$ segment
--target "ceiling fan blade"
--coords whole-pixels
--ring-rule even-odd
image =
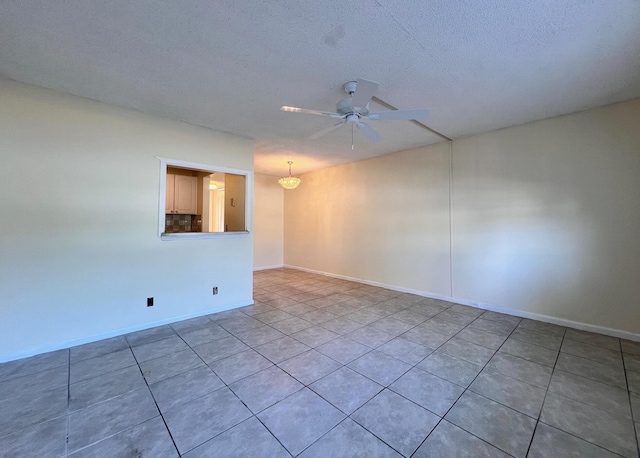
[[[337,113],[333,112],[329,112],[302,108],[286,106],[281,106],[281,111],[296,113],[300,113],[307,114],[324,116],[336,118],[343,118],[343,116]]]
[[[374,94],[378,88],[379,84],[368,80],[358,79],[356,85],[356,89],[353,95],[352,102],[352,107],[363,108],[367,106]]]
[[[365,137],[370,141],[373,142],[377,142],[380,140],[380,136],[375,130],[365,123],[360,122],[356,124],[356,126],[360,131],[363,135]]]
[[[340,122],[334,125],[328,127],[306,138],[309,140],[313,140],[318,138],[336,129],[345,124],[343,121]]]
[[[367,117],[370,120],[414,120],[423,119],[428,116],[428,110],[424,109],[416,109],[414,110],[397,110],[377,112],[370,113]]]

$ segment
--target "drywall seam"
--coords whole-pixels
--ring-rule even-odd
[[[227,305],[217,307],[198,312],[156,321],[151,323],[130,327],[99,334],[84,338],[60,342],[53,344],[41,346],[13,353],[0,354],[0,363],[11,361],[49,352],[77,346],[127,334],[138,331],[202,316],[225,311],[255,304],[253,300],[249,300]]]
[[[360,279],[342,275],[334,274],[286,264],[283,267],[302,271],[355,282],[364,284],[417,295],[429,298],[437,299],[485,310],[493,311],[522,318],[526,318],[553,324],[630,340],[640,342],[640,334],[631,332],[564,319],[542,314],[533,313],[519,310],[501,307],[491,304],[478,302],[435,294],[424,291],[415,290],[377,282]]]

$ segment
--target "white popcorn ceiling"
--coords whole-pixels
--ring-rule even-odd
[[[382,136],[382,141],[373,145],[355,132],[355,150],[351,150],[351,128],[344,127],[314,141],[304,139],[332,123],[333,119],[281,112],[278,107],[286,105],[333,111],[346,81],[362,78],[380,82],[378,98],[400,109],[428,108],[431,114],[423,123],[448,137],[457,138],[628,99],[640,96],[640,0],[400,0],[316,1],[108,0],[0,0],[0,76],[254,139],[256,144],[255,171],[275,175],[286,174],[288,160],[292,160],[294,174],[443,141],[438,137],[406,121],[371,123]]]

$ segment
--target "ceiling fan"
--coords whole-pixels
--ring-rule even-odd
[[[313,134],[306,139],[316,139],[344,125],[351,124],[352,130],[352,137],[354,127],[358,129],[366,139],[372,142],[380,141],[380,135],[364,121],[391,120],[415,120],[427,118],[428,110],[424,109],[383,111],[379,112],[369,112],[369,104],[379,84],[375,82],[362,79],[355,81],[350,81],[344,84],[343,89],[350,95],[340,100],[336,106],[336,112],[331,112],[286,106],[281,107],[282,111],[323,116],[341,120],[337,123]]]

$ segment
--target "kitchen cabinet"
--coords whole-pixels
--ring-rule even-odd
[[[167,214],[197,214],[197,177],[178,175],[167,173],[166,178],[166,204],[165,209]]]

